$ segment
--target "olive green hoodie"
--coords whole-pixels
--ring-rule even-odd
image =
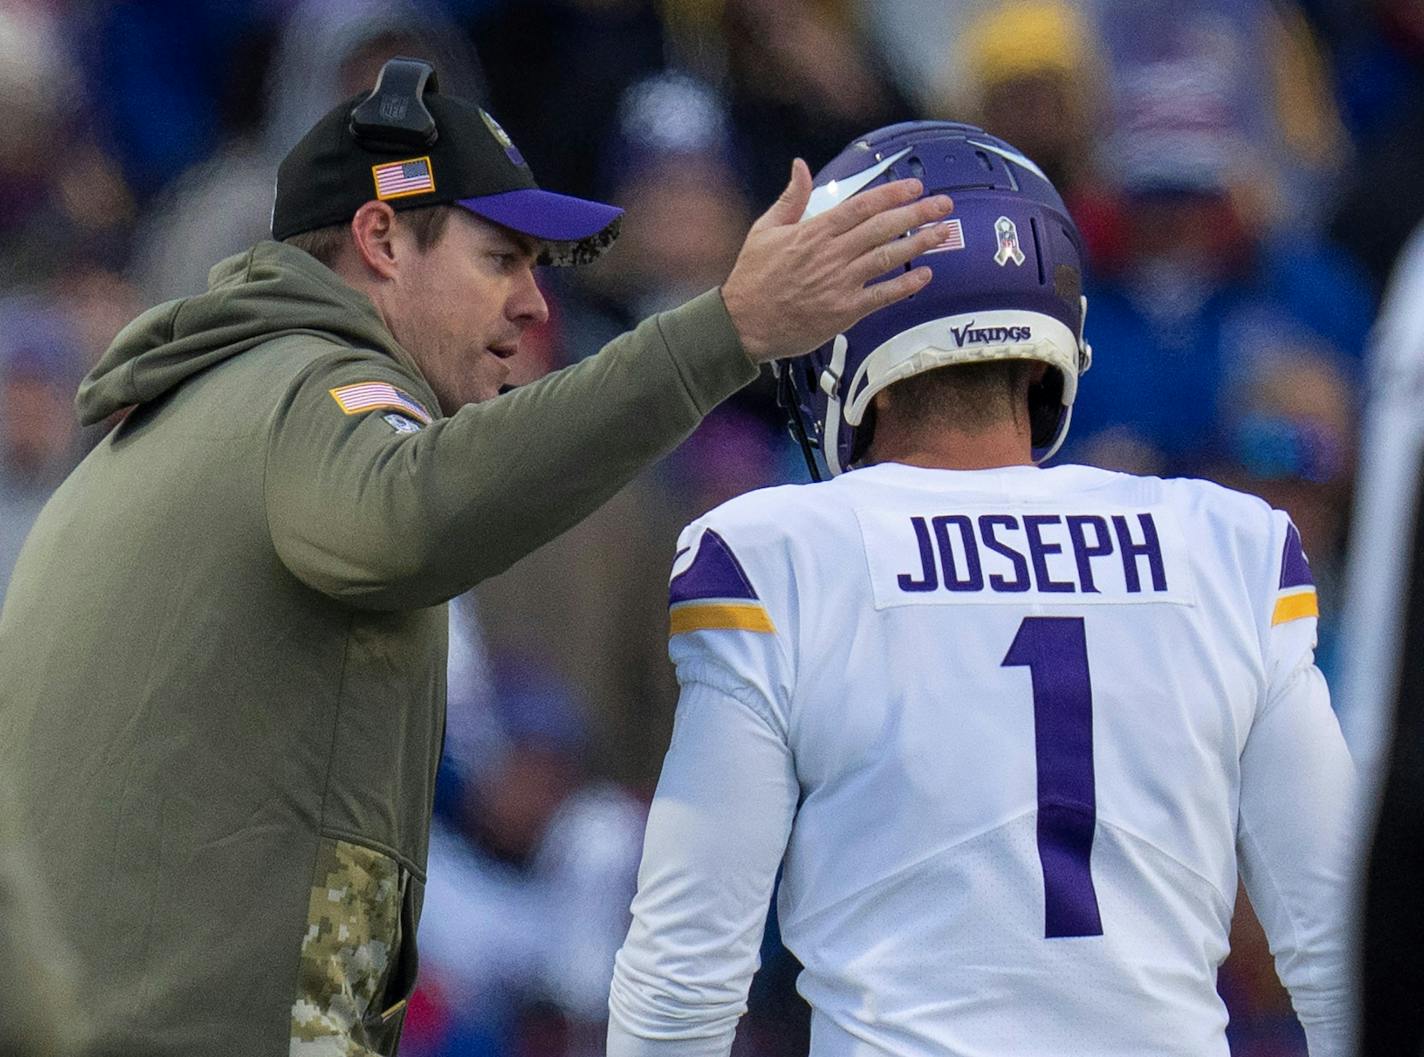
[[[434,395],[367,300],[301,250],[267,242],[214,268],[207,294],[153,308],[124,330],[79,390],[79,415],[90,424],[132,409],[54,494],[23,548],[0,618],[0,765],[17,783],[16,806],[64,931],[82,959],[84,996],[108,1052],[178,1054],[391,1053],[414,974],[414,924],[419,912],[433,784],[443,733],[447,601],[570,527],[693,429],[706,411],[755,376],[715,291],[647,321],[588,361],[442,419]]]

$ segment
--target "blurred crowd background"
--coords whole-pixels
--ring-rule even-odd
[[[859,133],[898,120],[929,116],[977,122],[1037,159],[1062,189],[1090,249],[1088,336],[1097,351],[1062,459],[1140,472],[1200,475],[1259,493],[1295,517],[1321,589],[1321,667],[1334,674],[1339,590],[1372,325],[1393,264],[1424,210],[1424,5],[1414,0],[667,0],[0,0],[0,570],[0,593],[33,515],[98,435],[79,430],[71,405],[77,383],[121,327],[146,305],[203,290],[210,265],[266,236],[276,162],[320,113],[365,86],[392,53],[434,59],[444,88],[481,100],[513,136],[544,186],[628,207],[621,243],[596,266],[542,275],[552,315],[517,357],[518,382],[584,358],[642,317],[719,283],[751,221],[781,189],[794,155],[819,167]],[[690,440],[588,521],[453,606],[450,717],[421,942],[423,972],[401,1052],[423,1057],[550,1057],[600,1052],[611,959],[626,930],[645,809],[671,727],[676,688],[665,653],[665,584],[678,528],[716,503],[757,486],[808,479],[764,382],[720,408]],[[1304,1054],[1304,1043],[1244,900],[1220,986],[1232,1012],[1232,1053],[1260,1057]],[[807,1016],[772,921],[737,1054],[804,1054]]]

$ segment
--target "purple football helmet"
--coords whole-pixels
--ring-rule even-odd
[[[870,442],[867,414],[873,394],[898,380],[942,366],[1005,359],[1044,361],[1050,368],[1029,393],[1034,462],[1043,462],[1057,450],[1066,435],[1079,377],[1091,364],[1091,348],[1083,341],[1082,240],[1061,198],[1041,169],[1010,145],[972,125],[940,121],[916,121],[889,126],[856,140],[819,172],[803,221],[868,187],[910,176],[922,180],[925,195],[948,193],[954,201],[942,244],[904,267],[929,264],[934,278],[914,296],[871,314],[813,353],[777,364],[782,397],[815,479],[820,477],[811,449],[820,448],[832,476],[852,467]]]

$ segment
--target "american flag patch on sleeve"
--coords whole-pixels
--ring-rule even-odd
[[[376,165],[372,167],[377,199],[386,200],[435,191],[435,184],[429,156]]]
[[[422,405],[394,386],[383,382],[362,382],[330,389],[330,394],[347,416],[380,409],[396,410],[404,413],[424,424],[431,423],[431,415]]]

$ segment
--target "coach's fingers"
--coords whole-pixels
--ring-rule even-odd
[[[941,225],[932,223],[908,235],[874,246],[851,263],[846,270],[849,278],[858,283],[863,283],[903,266],[920,256],[944,243],[945,233]]]
[[[953,200],[944,194],[926,198],[877,214],[840,236],[839,240],[851,258],[855,258],[877,246],[946,217],[953,209]]]
[[[863,190],[808,222],[827,229],[833,236],[842,234],[857,227],[877,214],[919,199],[923,192],[923,184],[917,179],[911,178],[897,181]]]
[[[854,317],[852,323],[873,312],[884,308],[916,293],[928,283],[932,275],[930,267],[922,266],[889,280],[870,284],[863,289],[853,303]]]
[[[789,183],[775,202],[752,226],[750,230],[756,232],[770,227],[797,223],[804,212],[812,190],[812,177],[806,162],[799,157],[794,159]]]

